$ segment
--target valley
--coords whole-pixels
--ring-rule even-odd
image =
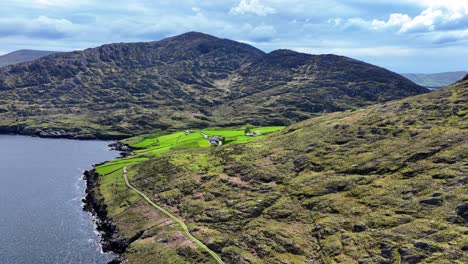
[[[440,89],[441,88],[452,84],[458,81],[464,77],[468,72],[466,71],[457,71],[455,72],[436,73],[432,74],[403,74],[401,75],[420,85],[428,88],[432,90]]]

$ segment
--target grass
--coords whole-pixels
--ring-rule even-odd
[[[211,136],[225,136],[225,144],[240,144],[250,142],[264,137],[268,134],[278,131],[285,127],[280,126],[273,126],[269,127],[260,127],[250,129],[258,135],[254,137],[250,136],[245,136],[244,129],[217,129],[193,130],[188,135],[184,132],[176,132],[165,134],[160,133],[134,137],[121,141],[137,149],[128,157],[114,160],[103,164],[96,167],[96,172],[102,175],[107,175],[122,169],[122,168],[137,164],[147,160],[152,157],[159,156],[172,151],[181,150],[207,148],[211,147],[207,139],[203,138],[201,134],[202,132]]]
[[[328,114],[296,124],[248,144],[238,144],[252,139],[242,135],[242,130],[204,130],[210,134],[222,134],[229,139],[224,147],[211,147],[199,136],[200,130],[188,135],[180,132],[165,135],[155,134],[131,139],[125,142],[141,147],[129,159],[148,158],[129,167],[129,179],[132,185],[160,206],[186,223],[191,233],[220,256],[227,263],[405,263],[418,258],[423,263],[464,263],[468,243],[466,221],[456,209],[468,202],[466,190],[466,161],[467,117],[456,113],[466,110],[467,86],[457,86],[425,95],[353,111]],[[138,227],[130,227],[117,221],[117,226],[130,233],[149,228],[160,218],[137,208],[146,202],[133,198],[122,184],[122,173],[114,172],[105,176],[109,208]],[[211,258],[200,250],[181,249],[183,241],[172,238],[165,227],[145,233],[147,245],[166,246],[186,263],[204,263]],[[128,252],[128,259],[138,263],[158,254],[155,250],[145,253],[134,251]],[[109,172],[122,164],[109,165]],[[162,238],[167,238],[168,243],[158,243]]]
[[[131,166],[129,178],[132,184],[165,209],[178,217],[194,230],[193,234],[224,259],[225,263],[303,263],[307,261],[321,263],[402,263],[417,258],[424,258],[423,263],[463,263],[467,255],[462,249],[468,245],[466,223],[455,209],[468,201],[466,190],[466,116],[456,113],[466,111],[466,87],[452,87],[421,96],[359,110],[328,114],[299,123],[248,144],[238,144],[252,139],[242,135],[242,130],[204,130],[208,134],[226,135],[228,144],[221,147],[210,147],[197,131],[189,135],[179,132],[166,135],[156,134],[131,139],[131,145],[141,147],[131,158],[144,157],[149,159]],[[131,258],[146,259],[147,255],[133,252]],[[160,231],[152,233],[153,240],[158,240],[161,235]],[[186,255],[185,261],[190,262],[196,254]],[[207,256],[196,263],[203,263]],[[122,202],[110,205],[126,205]]]
[[[159,134],[152,134],[145,136],[141,136],[121,141],[139,149],[134,153],[137,155],[156,155],[165,153],[175,149],[187,149],[206,148],[211,146],[207,140],[201,136],[201,132],[213,136],[222,136],[226,138],[225,141],[226,144],[237,144],[246,143],[261,138],[270,133],[283,129],[285,127],[279,126],[273,126],[269,127],[262,127],[251,129],[251,130],[259,135],[255,137],[249,136],[245,136],[244,129],[217,129],[195,130],[191,130],[191,134],[187,134],[184,132],[177,132],[163,135]]]
[[[146,160],[149,158],[143,157],[132,157],[134,158],[117,159],[119,160],[111,161],[96,167],[96,170],[99,174],[104,175],[117,171],[123,168],[124,167],[129,166]]]
[[[128,192],[124,181],[122,169],[120,169],[104,175],[102,175],[99,188],[102,195],[106,204],[109,217],[113,217],[126,210],[130,206],[134,203],[138,201],[140,198],[136,193]]]
[[[217,135],[226,137],[225,144],[240,144],[250,142],[265,137],[266,135],[284,128],[283,126],[273,126],[269,127],[257,127],[250,130],[254,132],[259,136],[254,137],[250,136],[245,136],[244,129],[217,129],[193,130],[188,135],[184,132],[176,132],[164,134],[160,133],[134,137],[121,141],[137,149],[130,157],[119,159],[105,163],[96,167],[96,171],[101,175],[105,175],[121,169],[124,167],[134,165],[147,160],[151,157],[164,154],[174,150],[195,149],[211,147],[207,139],[203,138],[201,134],[202,132],[211,136]]]
[[[198,246],[212,256],[215,261],[220,264],[224,263],[220,257],[214,252],[208,248],[205,244],[200,241],[191,234],[186,224],[181,220],[163,208],[156,204],[145,194],[134,187],[130,184],[128,178],[127,179],[126,167],[124,167],[124,175],[123,175],[125,182],[126,186],[130,188],[140,196],[147,202],[152,206],[163,213],[168,217],[172,219],[175,222],[179,224],[179,225],[182,229],[185,235],[190,239]]]
[[[177,153],[177,158],[171,162],[180,166],[184,166],[191,170],[210,173],[220,173],[210,164],[211,160],[208,156],[210,148],[217,149],[209,144],[208,140],[202,137],[202,132],[212,136],[216,135],[226,137],[225,145],[235,145],[249,142],[263,138],[268,134],[285,128],[280,126],[262,127],[250,129],[259,135],[255,137],[245,136],[243,128],[233,129],[217,129],[195,130],[188,134],[184,132],[158,133],[130,138],[122,141],[137,149],[129,157],[118,159],[96,166],[96,170],[101,176],[100,192],[107,207],[108,215],[120,226],[125,229],[119,232],[126,237],[134,236],[136,230],[151,230],[164,215],[151,216],[148,209],[140,209],[148,205],[142,204],[142,198],[181,225],[184,233],[198,245],[198,249],[188,249],[186,243],[176,236],[174,232],[169,232],[174,227],[166,226],[164,238],[172,236],[175,245],[164,247],[166,252],[174,252],[184,251],[185,259],[200,259],[206,262],[210,260],[210,256],[218,263],[223,263],[220,258],[200,241],[193,236],[185,224],[175,216],[178,212],[165,204],[166,208],[161,207],[153,203],[150,195],[143,188],[144,193],[131,187],[129,183],[127,185],[123,173],[123,168],[128,167],[128,181],[133,181],[139,172],[132,168],[150,159],[163,157],[167,154]],[[147,259],[151,259],[151,255],[158,255],[165,256],[162,250],[157,251],[153,248],[161,247],[160,243],[154,246],[155,239],[145,240],[145,250],[135,250],[142,248],[140,241],[131,246],[126,257],[130,263],[137,262]],[[159,192],[159,198],[167,202],[175,202],[182,195],[177,187]],[[184,182],[178,182],[183,186],[189,186],[194,183],[188,180]],[[191,228],[198,227],[190,222],[186,224]],[[192,153],[199,149],[199,154],[195,158]],[[209,238],[201,237],[203,242],[211,240]],[[158,175],[153,170],[153,176]],[[158,231],[159,236],[164,231]],[[200,237],[201,233],[195,236]],[[185,262],[180,258],[181,263]],[[163,163],[157,165],[161,167]]]

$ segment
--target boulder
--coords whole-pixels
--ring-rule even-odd
[[[441,248],[435,246],[423,241],[422,241],[417,240],[413,241],[413,246],[420,249],[430,252],[434,252],[441,251]]]
[[[366,230],[367,230],[367,226],[364,224],[355,224],[353,227],[353,231],[356,232],[362,232]]]
[[[461,204],[456,207],[456,213],[466,221],[464,222],[468,221],[468,203],[463,203],[465,204]]]
[[[408,264],[416,264],[422,262],[426,257],[426,255],[420,254],[415,250],[410,248],[400,248],[398,251],[401,257],[401,263]]]
[[[420,202],[421,204],[425,204],[437,206],[441,206],[443,203],[443,199],[440,197],[432,197],[430,198],[421,200]]]

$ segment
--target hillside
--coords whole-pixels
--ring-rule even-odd
[[[438,89],[452,84],[456,82],[465,76],[468,72],[466,71],[458,71],[456,72],[435,73],[433,74],[401,74],[405,77],[419,85],[432,89]]]
[[[58,52],[52,51],[30,50],[19,50],[3,55],[0,56],[0,68],[6,66],[20,63],[25,62],[29,62],[48,55],[53,54]]]
[[[148,262],[157,258],[162,263],[202,263],[211,261],[209,257],[191,244],[166,217],[152,208],[124,185],[122,175],[122,166],[128,166],[130,182],[162,206],[185,221],[194,235],[222,257],[226,263],[465,263],[468,258],[468,234],[467,151],[468,76],[454,85],[431,93],[357,110],[327,114],[301,122],[261,139],[245,144],[229,144],[221,147],[197,150],[182,148],[174,149],[162,155],[149,156],[130,165],[123,160],[113,162],[113,169],[106,171],[106,163],[96,169],[102,173],[99,190],[109,216],[114,220],[121,235],[135,240],[124,254],[130,263]],[[137,147],[147,148],[148,142],[159,142],[152,135],[125,141]],[[141,155],[142,150],[132,155]]]
[[[427,90],[392,72],[363,62],[335,55],[310,55],[284,50],[273,51],[267,54],[249,45],[194,32],[154,42],[110,44],[82,51],[56,54],[27,63],[0,68],[0,132],[8,132],[46,136],[90,138],[120,138],[156,130],[177,129],[188,127],[233,126],[249,123],[253,125],[286,125],[309,118],[319,113],[350,109],[427,92]]]

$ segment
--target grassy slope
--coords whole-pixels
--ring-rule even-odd
[[[126,187],[122,171],[122,167],[138,164],[150,158],[159,157],[169,153],[178,153],[182,157],[194,152],[207,154],[210,150],[210,144],[201,136],[200,131],[210,135],[220,135],[226,137],[225,144],[240,144],[263,138],[268,134],[279,130],[284,127],[263,127],[251,129],[260,136],[254,137],[244,136],[244,129],[221,129],[193,130],[187,135],[183,132],[178,132],[167,134],[154,134],[141,136],[128,139],[123,142],[140,149],[135,151],[132,156],[103,164],[95,168],[101,175],[100,191],[108,208],[108,215],[116,220],[123,236],[132,237],[137,230],[146,229],[145,235],[131,246],[127,255],[129,263],[140,263],[144,261],[152,261],[156,258],[160,259],[161,263],[185,263],[189,260],[191,261],[198,260],[202,262],[208,262],[212,259],[202,250],[196,248],[166,216],[155,211],[139,197],[136,193],[132,192]],[[168,241],[163,245],[157,244],[153,233],[158,233],[159,240]],[[135,175],[135,171],[129,170],[128,176],[131,180]],[[171,206],[171,213],[178,213]],[[185,257],[177,256],[183,254]],[[200,164],[201,160],[196,161]]]
[[[415,263],[421,261],[427,263],[462,263],[467,260],[468,232],[466,220],[456,213],[456,207],[468,202],[467,186],[467,96],[468,86],[466,82],[428,94],[358,110],[329,114],[296,124],[280,132],[248,144],[234,144],[203,151],[173,151],[149,159],[130,168],[132,183],[157,202],[195,226],[194,234],[212,249],[221,254],[226,263],[358,263]],[[207,257],[169,236],[170,229],[159,227],[146,230],[144,237],[133,244],[127,254],[129,260],[137,262],[162,254],[159,248],[174,249],[167,254],[177,253],[176,257],[183,261],[203,262]],[[129,196],[119,200],[118,195],[128,195],[126,191],[116,189],[108,201],[111,209],[121,213],[115,218],[124,234],[131,235],[162,218],[137,215],[134,210],[142,210]],[[113,177],[115,186],[122,177]]]

